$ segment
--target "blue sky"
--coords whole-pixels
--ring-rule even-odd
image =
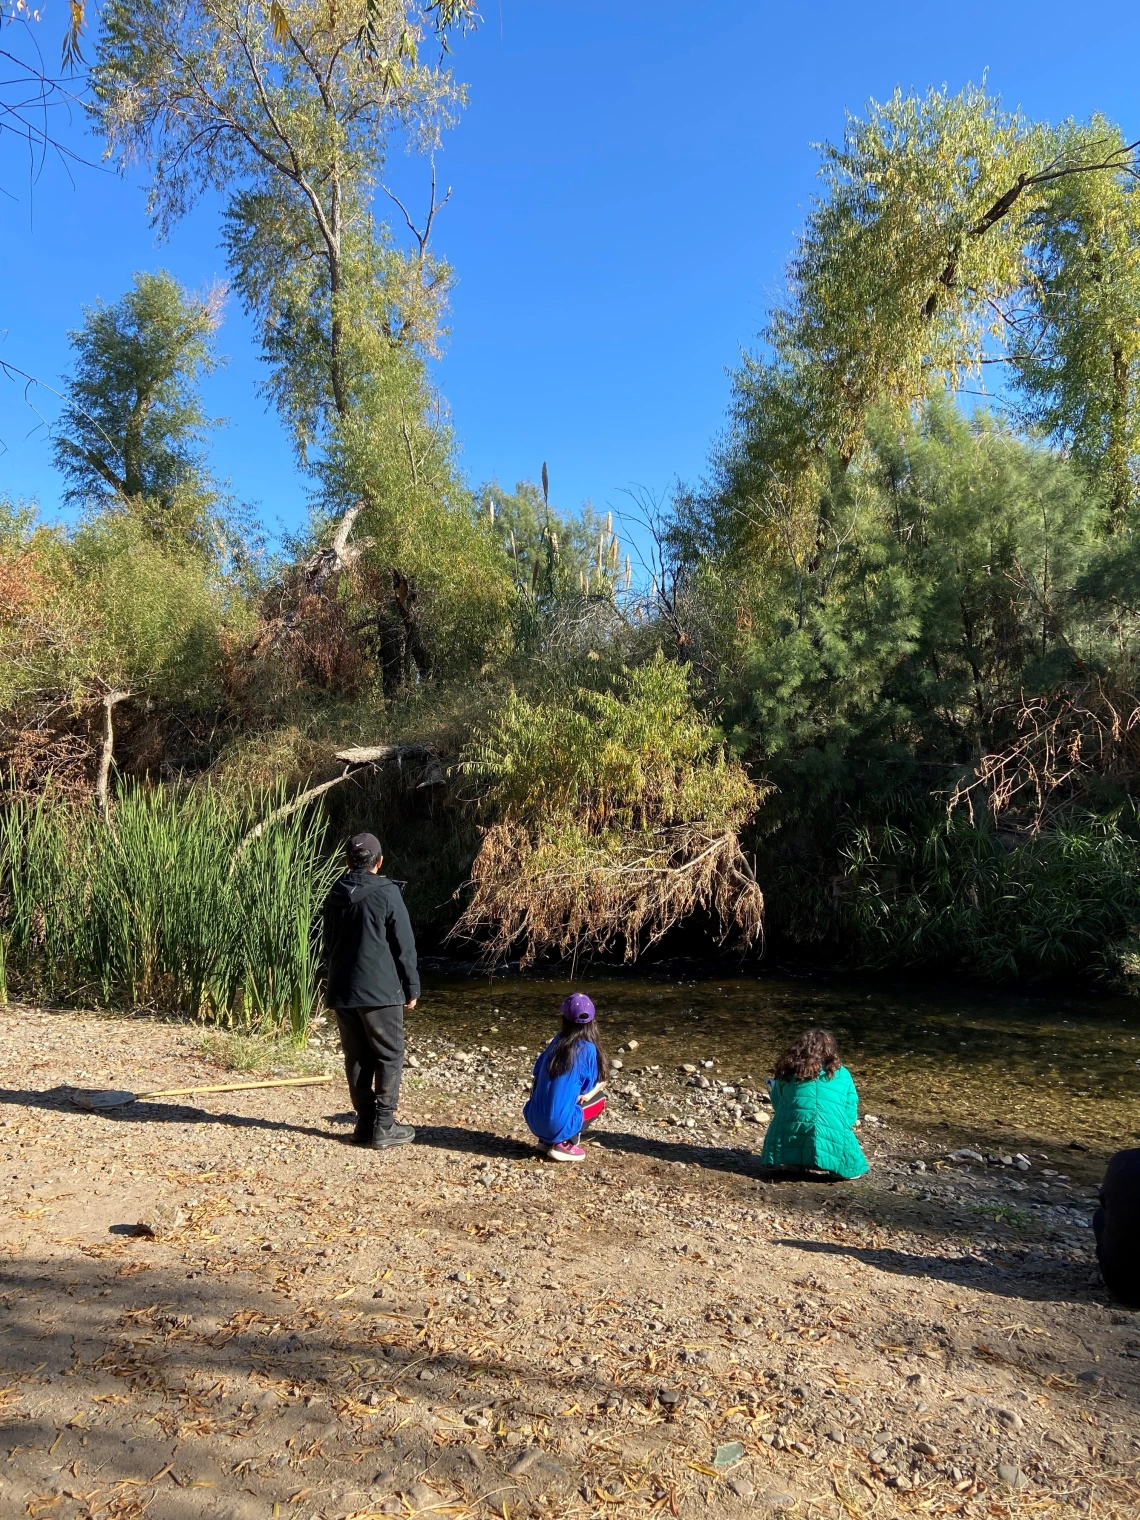
[[[1079,14],[1053,0],[961,4],[950,10],[912,4],[763,6],[573,0],[485,0],[483,27],[455,46],[455,67],[470,86],[470,107],[439,158],[440,180],[454,192],[437,225],[437,247],[457,268],[448,347],[438,369],[470,480],[535,478],[548,459],[553,499],[565,510],[585,501],[620,511],[632,486],[665,493],[676,478],[696,479],[724,416],[730,368],[761,326],[814,187],[813,141],[842,134],[844,113],[893,90],[987,79],[1007,104],[1048,120],[1103,111],[1140,138],[1140,6],[1109,0]],[[117,298],[137,269],[165,267],[193,288],[224,279],[216,201],[204,200],[165,245],[157,246],[146,224],[141,174],[124,180],[100,168],[46,169],[31,193],[19,157],[0,140],[0,357],[57,385],[68,364],[66,334],[91,300]],[[279,425],[256,392],[262,369],[245,319],[232,301],[219,339],[230,364],[207,383],[208,404],[229,420],[213,447],[214,466],[271,526],[295,529],[305,521],[305,492]],[[17,386],[0,379],[0,493],[37,497],[50,516],[61,494],[47,437]],[[426,169],[401,158],[391,176],[413,200],[427,193]],[[44,49],[55,61],[64,0],[45,0]],[[70,140],[95,160],[99,149],[76,124]],[[49,421],[57,403],[41,391],[35,401]]]

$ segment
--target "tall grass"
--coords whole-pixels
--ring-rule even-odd
[[[958,817],[913,820],[906,829],[889,824],[854,830],[846,846],[847,879],[842,926],[856,958],[868,966],[939,966],[994,980],[1111,970],[1116,946],[1140,918],[1140,843],[1119,825],[1135,819],[1087,814],[1075,815],[1016,843]]]
[[[7,981],[22,996],[61,1003],[162,1009],[234,1028],[302,1035],[318,998],[316,933],[319,907],[337,866],[324,857],[324,825],[302,812],[281,820],[242,848],[248,829],[280,799],[236,801],[211,789],[181,794],[162,788],[128,786],[119,797],[112,830],[89,808],[65,803],[15,802],[0,814],[0,940],[5,944]]]

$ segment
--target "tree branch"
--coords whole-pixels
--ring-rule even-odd
[[[114,706],[128,699],[131,695],[129,690],[114,689],[105,693],[102,699],[103,715],[103,730],[95,789],[96,803],[106,823],[111,826],[111,814],[109,798],[109,778],[113,758],[114,732],[112,714]]]

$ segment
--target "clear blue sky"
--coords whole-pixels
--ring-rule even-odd
[[[900,3],[731,6],[639,0],[486,0],[483,27],[455,47],[455,69],[470,84],[470,107],[440,158],[440,178],[454,193],[438,224],[437,246],[457,267],[450,340],[437,377],[449,401],[469,480],[534,478],[548,459],[554,500],[565,510],[586,500],[620,510],[630,485],[665,491],[675,478],[697,478],[725,413],[729,369],[759,328],[813,189],[813,141],[841,135],[845,111],[902,88],[976,81],[985,73],[1006,104],[1050,120],[1102,110],[1140,138],[1140,7],[1132,0],[1104,0],[1089,10],[1049,0],[969,1],[946,9]],[[66,330],[80,321],[83,304],[120,295],[135,270],[165,266],[193,288],[224,278],[216,203],[203,201],[168,244],[157,247],[145,221],[141,181],[77,166],[72,179],[50,165],[30,194],[18,159],[0,143],[3,237],[0,253],[0,357],[57,385],[68,364]],[[306,502],[283,433],[256,393],[261,367],[241,310],[232,302],[220,336],[229,367],[208,383],[209,405],[230,420],[213,449],[215,468],[273,524],[300,527]],[[51,514],[61,490],[46,437],[16,386],[0,380],[0,492],[36,497]],[[54,63],[64,0],[45,0],[44,49]],[[413,198],[426,191],[426,171],[402,160],[392,175]],[[99,147],[76,130],[72,138],[94,159]],[[50,418],[56,403],[41,392],[37,402]]]

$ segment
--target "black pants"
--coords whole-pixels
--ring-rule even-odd
[[[363,1119],[378,1118],[383,1122],[393,1119],[398,1105],[405,1053],[403,1005],[335,1009],[352,1105]]]
[[[1137,1258],[1134,1249],[1112,1249],[1112,1244],[1106,1239],[1107,1229],[1107,1212],[1102,1202],[1094,1211],[1092,1222],[1096,1244],[1096,1253],[1104,1282],[1114,1296],[1130,1306],[1140,1306],[1140,1262]]]

